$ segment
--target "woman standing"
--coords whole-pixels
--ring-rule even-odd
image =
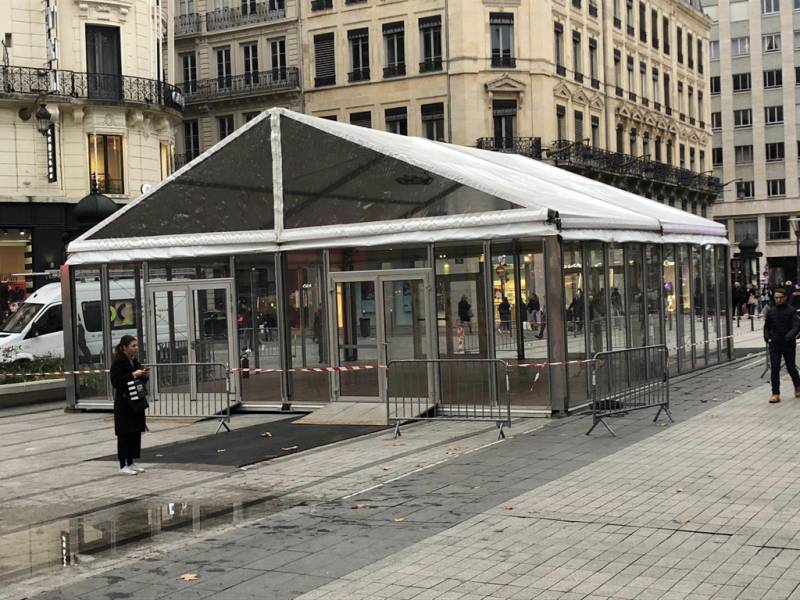
[[[141,435],[146,429],[146,422],[144,409],[138,410],[136,406],[131,402],[128,383],[137,380],[143,383],[147,381],[147,370],[142,368],[137,358],[138,350],[138,342],[136,338],[129,335],[124,335],[115,349],[114,359],[110,371],[110,377],[114,392],[114,425],[117,438],[118,456],[120,464],[120,474],[129,475],[135,475],[146,470],[134,463],[134,459],[139,459],[141,448]]]

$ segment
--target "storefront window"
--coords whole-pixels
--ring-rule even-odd
[[[677,255],[676,265],[678,270],[677,277],[678,286],[677,290],[678,308],[677,306],[679,330],[678,343],[679,348],[677,352],[681,373],[693,369],[693,353],[691,346],[694,340],[694,323],[692,305],[690,259],[688,246],[684,245],[676,245]]]
[[[645,296],[642,245],[637,243],[631,243],[626,246],[628,297],[628,301],[631,347],[641,347],[646,345],[646,300]]]
[[[677,309],[677,285],[676,278],[677,274],[674,245],[664,245],[663,250],[663,284],[662,309],[664,317],[665,341],[669,354],[669,367],[672,374],[677,373],[678,360],[677,349],[678,344]]]
[[[584,294],[583,265],[581,246],[580,242],[564,242],[562,251],[563,261],[563,276],[567,346],[567,360],[580,360],[587,358],[585,318],[586,314],[586,299]],[[588,364],[568,365],[567,370],[569,397],[568,405],[571,409],[584,402],[588,396]]]
[[[710,364],[718,362],[719,356],[719,345],[718,322],[717,324],[718,312],[717,305],[718,295],[716,286],[714,248],[711,244],[702,247],[704,281],[705,279],[705,289],[706,311],[705,313],[708,336],[708,363]]]
[[[706,366],[706,356],[708,348],[707,338],[708,340],[705,314],[703,280],[702,260],[701,247],[696,245],[691,245],[692,286],[692,290],[694,322],[695,326],[695,346],[693,347],[695,358],[695,368]]]
[[[609,286],[611,342],[611,349],[621,349],[627,347],[627,335],[625,302],[626,294],[625,267],[623,247],[618,244],[608,244],[608,255],[609,263],[608,268]]]
[[[322,251],[299,251],[287,253],[286,288],[288,317],[291,340],[291,367],[297,368],[324,367],[330,366],[328,343],[328,326]],[[321,373],[307,373],[297,372],[291,374],[292,402],[328,402],[330,398],[330,384],[329,375]]]
[[[28,230],[3,228],[0,231],[0,325],[16,311],[27,296],[27,282],[22,274],[31,271],[26,258],[26,253],[31,251],[31,234]]]
[[[75,340],[76,350],[75,354],[77,370],[101,370],[107,367],[105,358],[106,350],[104,342],[101,300],[101,272],[99,267],[76,268],[73,272],[75,324],[76,335]],[[76,376],[78,400],[98,399],[107,400],[106,373],[80,375]]]
[[[241,367],[268,369],[281,367],[274,256],[269,254],[236,258],[236,320],[238,352]],[[281,384],[281,376],[279,372],[255,374],[244,373],[240,376],[242,400],[247,403],[282,403]]]
[[[469,245],[437,245],[434,252],[436,259],[436,312],[440,358],[487,357],[486,291],[484,274],[485,262],[482,243],[476,243]]]

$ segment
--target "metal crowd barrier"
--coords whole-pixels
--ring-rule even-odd
[[[669,389],[668,350],[666,345],[647,346],[595,353],[591,368],[592,396],[592,425],[586,435],[590,434],[598,424],[602,424],[612,435],[617,436],[606,420],[607,417],[624,414],[636,410],[659,407],[653,421],[656,422],[663,411],[672,423],[674,421],[669,409]]]
[[[231,398],[234,392],[228,365],[223,363],[193,363],[181,362],[149,364],[143,366],[149,370],[149,407],[146,414],[151,417],[214,419],[220,420],[215,433],[223,427],[230,432],[231,408]]]
[[[388,424],[395,424],[395,437],[400,435],[401,422],[425,420],[475,421],[495,422],[498,428],[498,440],[505,437],[504,428],[511,425],[509,367],[505,361],[497,359],[409,359],[390,361],[387,366],[387,382],[386,405]]]

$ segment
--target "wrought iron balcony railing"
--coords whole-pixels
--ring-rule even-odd
[[[285,9],[270,9],[268,2],[255,2],[214,11],[206,13],[205,18],[207,31],[214,31],[255,23],[285,18]]]
[[[518,154],[541,160],[542,154],[541,137],[486,137],[477,139],[477,147],[480,149],[508,153]]]
[[[547,156],[558,166],[579,168],[619,176],[633,177],[640,180],[686,188],[705,193],[717,195],[720,191],[720,182],[719,178],[696,172],[643,157],[636,157],[566,140],[554,142],[547,151]]]
[[[203,18],[201,14],[197,13],[191,13],[193,14],[177,15],[175,18],[175,35],[178,36],[196,34],[201,32]]]
[[[54,96],[95,100],[107,102],[133,103],[172,109],[182,111],[184,103],[184,98],[180,88],[157,80],[113,74],[104,74],[10,66],[2,66],[0,70],[1,93],[12,94],[46,94]]]
[[[241,75],[220,77],[208,79],[183,82],[182,87],[185,91],[186,103],[189,104],[203,101],[216,100],[259,93],[271,93],[291,90],[299,88],[299,73],[297,67],[288,67],[268,71],[247,73]]]

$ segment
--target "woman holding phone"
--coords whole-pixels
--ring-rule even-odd
[[[115,349],[114,359],[110,369],[110,377],[114,392],[114,426],[117,439],[118,456],[120,465],[120,475],[135,475],[146,470],[138,466],[133,460],[140,458],[142,433],[147,430],[145,412],[146,404],[143,397],[140,402],[131,398],[131,382],[144,384],[147,380],[147,369],[143,369],[137,358],[138,350],[138,341],[134,336],[124,335]]]

